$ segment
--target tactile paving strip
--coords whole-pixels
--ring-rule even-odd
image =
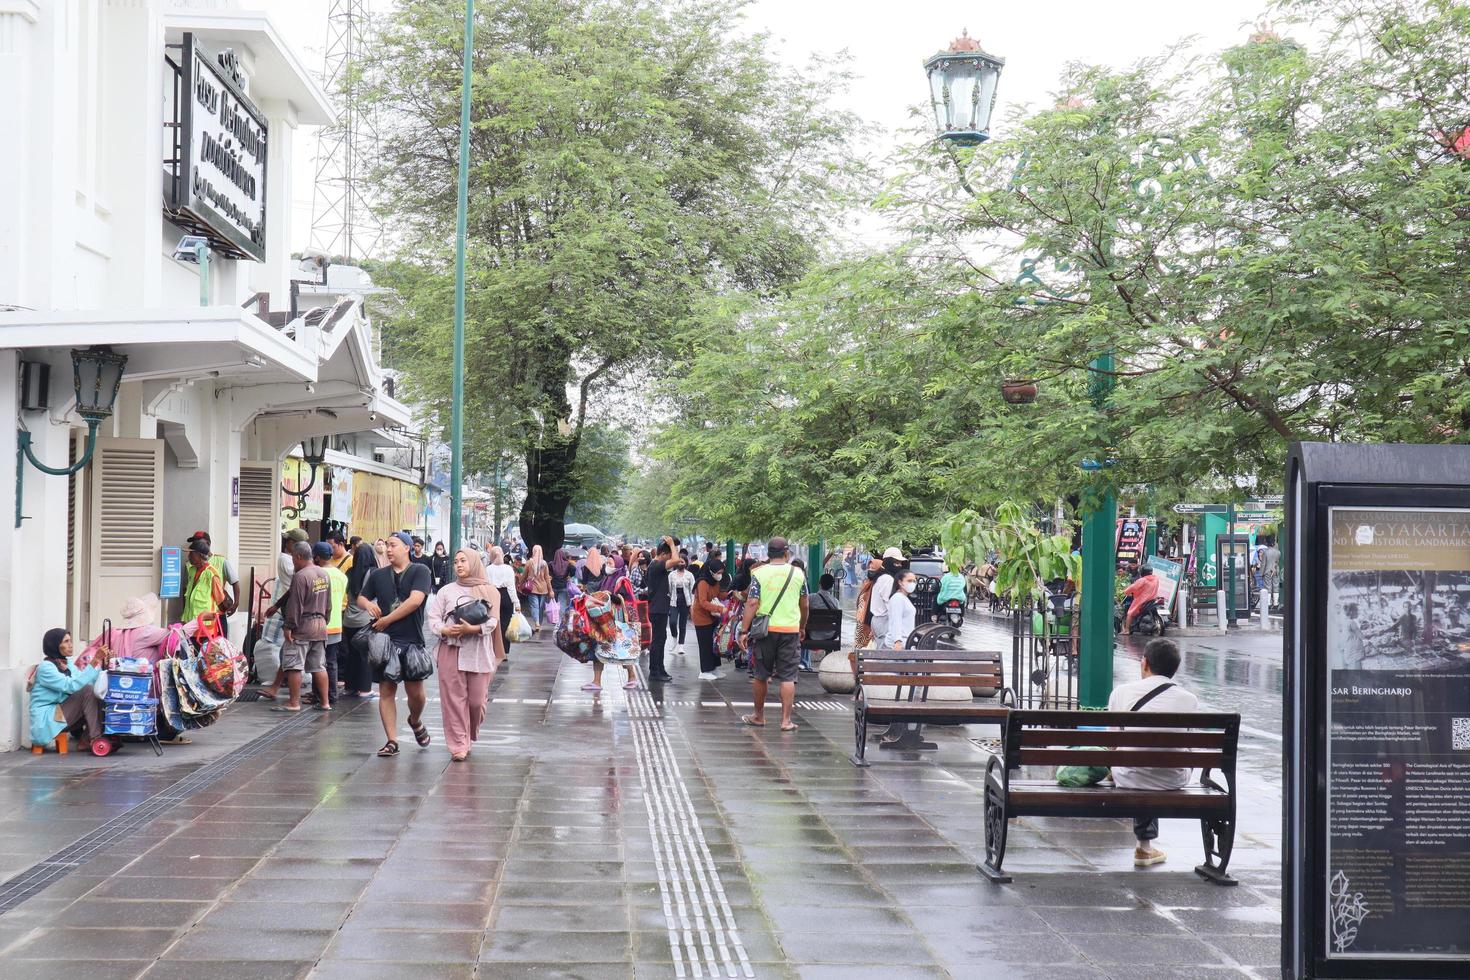
[[[91,858],[186,800],[320,716],[317,712],[303,712],[281,722],[268,731],[216,761],[199,768],[148,799],[136,805],[64,848],[0,884],[0,916],[73,872]]]

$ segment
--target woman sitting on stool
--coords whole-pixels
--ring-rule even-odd
[[[92,739],[102,735],[103,707],[92,686],[101,672],[95,664],[84,669],[73,670],[70,662],[73,646],[71,635],[65,628],[54,628],[46,632],[43,638],[44,661],[36,668],[30,696],[30,731],[33,745],[51,745],[62,732],[75,732],[80,735],[82,748],[89,748]]]

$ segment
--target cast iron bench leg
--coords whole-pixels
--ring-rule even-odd
[[[1194,869],[1196,873],[1206,880],[1221,886],[1235,886],[1239,882],[1226,873],[1233,848],[1235,829],[1233,820],[1226,818],[1206,818],[1201,820],[1201,829],[1205,853],[1205,862]]]
[[[866,713],[861,703],[854,709],[854,718],[856,751],[850,756],[850,760],[856,767],[867,767],[871,765],[865,761],[865,754],[867,730]]]
[[[986,781],[984,827],[986,856],[985,862],[977,866],[979,871],[992,882],[998,884],[1010,884],[1013,879],[1002,871],[1008,826],[1004,800],[1000,793]]]

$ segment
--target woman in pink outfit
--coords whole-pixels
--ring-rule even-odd
[[[465,761],[476,738],[485,713],[489,690],[501,653],[498,623],[500,597],[497,588],[489,583],[479,552],[462,548],[455,555],[453,564],[456,580],[446,585],[429,599],[429,628],[442,639],[437,653],[441,710],[446,742],[454,762]],[[450,616],[458,603],[475,599],[485,600],[491,617],[482,625],[463,623]]]

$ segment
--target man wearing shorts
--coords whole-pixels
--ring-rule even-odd
[[[752,649],[754,712],[742,717],[742,723],[754,727],[764,727],[764,707],[770,679],[779,682],[782,732],[795,731],[797,727],[792,720],[796,680],[809,609],[809,604],[804,574],[790,563],[788,541],[776,536],[768,542],[768,563],[753,571],[742,622],[741,643],[748,650]],[[770,617],[766,635],[752,643],[748,637],[757,613]]]
[[[331,710],[325,659],[331,584],[326,572],[313,564],[313,547],[305,541],[292,542],[290,556],[295,571],[283,604],[284,642],[281,653],[281,669],[285,675],[288,692],[288,703],[272,710],[292,712],[301,710],[302,672],[311,674],[317,710]]]
[[[387,738],[378,755],[387,759],[400,753],[396,737],[398,725],[396,694],[399,681],[403,683],[409,712],[408,724],[418,744],[426,748],[430,743],[430,733],[421,720],[427,702],[423,681],[429,675],[412,672],[405,656],[414,647],[422,648],[426,599],[432,592],[432,576],[428,566],[411,562],[412,539],[406,532],[396,532],[384,540],[389,565],[373,570],[366,580],[356,603],[372,617],[372,631],[386,635],[391,644],[388,664],[373,666],[374,679],[379,682],[379,713]]]

